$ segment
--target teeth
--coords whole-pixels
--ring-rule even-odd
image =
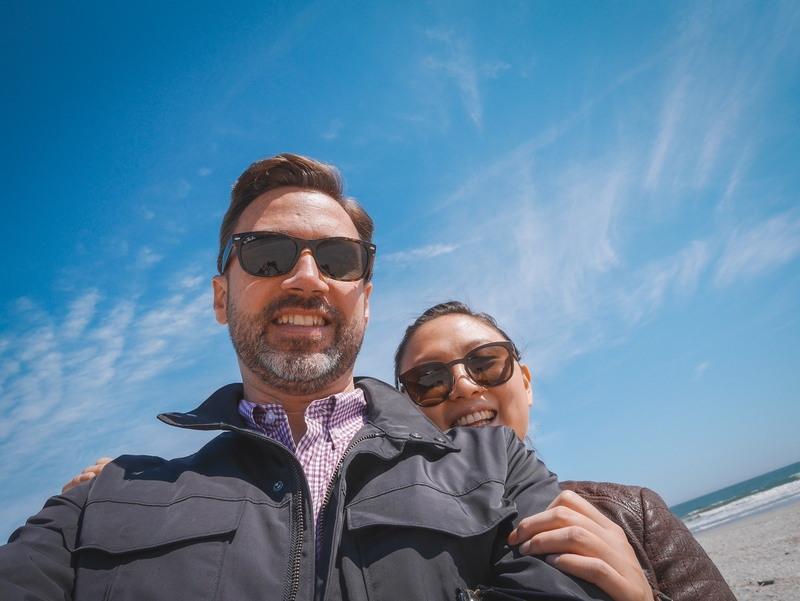
[[[322,316],[316,315],[286,314],[282,314],[274,321],[279,325],[290,324],[304,326],[324,326],[325,320]]]
[[[456,426],[467,426],[479,421],[492,420],[496,415],[495,411],[482,410],[462,417],[455,421],[453,425]]]

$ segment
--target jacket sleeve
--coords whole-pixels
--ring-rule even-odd
[[[514,503],[518,511],[517,517],[499,530],[495,546],[493,571],[495,587],[520,591],[520,598],[537,598],[536,592],[580,599],[611,600],[604,592],[593,584],[567,575],[546,563],[543,556],[526,556],[519,553],[517,547],[511,547],[507,542],[508,535],[521,519],[545,510],[562,490],[555,475],[537,458],[534,451],[528,451],[512,431],[508,430],[507,444],[508,466],[506,477],[506,499]]]
[[[561,482],[562,488],[574,491],[591,503],[607,517],[622,528],[653,588],[665,594],[675,601],[690,601],[696,599],[719,601],[734,601],[735,597],[716,566],[682,521],[670,511],[663,499],[651,489],[604,482],[576,481]]]
[[[50,498],[40,512],[27,520],[26,524],[12,534],[7,544],[0,547],[0,598],[4,601],[67,601],[71,600],[75,576],[72,554],[83,509],[93,481],[89,481],[71,489],[64,494]]]

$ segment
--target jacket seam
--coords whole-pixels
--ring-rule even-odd
[[[103,600],[107,601],[111,601],[112,597],[112,593],[114,584],[115,583],[121,566],[119,564],[114,567],[113,573],[105,590],[103,596]]]
[[[213,590],[213,593],[211,597],[212,601],[216,599],[219,591],[219,585],[222,571],[222,567],[227,550],[229,546],[229,542],[223,542],[222,544],[223,546],[218,564]]]
[[[367,527],[378,525],[390,527],[415,527],[445,533],[458,538],[462,538],[476,536],[483,534],[495,528],[501,522],[508,518],[510,513],[513,513],[513,510],[509,511],[510,508],[506,508],[505,515],[500,515],[492,521],[487,523],[483,529],[462,533],[455,533],[451,530],[446,530],[442,528],[437,528],[433,527],[429,524],[418,522],[405,521],[401,523],[390,523],[386,521],[376,521],[366,522],[353,530],[360,530]]]
[[[133,500],[121,498],[112,498],[96,499],[86,503],[86,507],[93,504],[110,503],[148,507],[167,507],[192,499],[203,499],[234,503],[247,502],[258,505],[268,505],[276,507],[281,507],[287,504],[289,501],[288,497],[278,503],[268,499],[257,499],[250,496],[233,498],[228,497],[201,495],[189,495],[171,501],[162,503]]]
[[[113,549],[109,547],[89,544],[80,546],[76,549],[77,553],[89,550],[101,551],[110,555],[123,555],[129,553],[155,549],[178,542],[215,537],[237,531],[236,527],[233,528],[196,534],[189,536],[181,536],[162,540],[155,544],[143,545],[138,545],[123,549]]]
[[[505,484],[497,478],[488,478],[477,483],[472,487],[460,492],[449,491],[425,482],[416,482],[390,488],[384,490],[370,495],[355,499],[348,504],[349,509],[363,502],[377,498],[389,493],[418,486],[426,487],[446,495],[453,497],[462,497],[476,490],[485,484],[490,483]]]

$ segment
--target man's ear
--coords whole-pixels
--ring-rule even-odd
[[[217,275],[212,278],[213,296],[213,306],[217,322],[223,325],[227,324],[227,305],[228,281],[226,277],[222,275]]]
[[[530,371],[526,365],[520,363],[521,371],[522,371],[524,384],[528,398],[528,406],[531,407],[533,403],[533,396]]]
[[[371,282],[366,282],[364,290],[364,306],[365,326],[368,325],[370,313],[369,302],[371,292],[373,286]]]

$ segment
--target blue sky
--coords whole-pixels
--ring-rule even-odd
[[[433,303],[454,297],[494,314],[521,347],[534,377],[533,435],[541,455],[563,479],[609,480],[652,487],[672,505],[800,459],[800,8],[796,3],[360,2],[4,2],[0,41],[4,257],[0,325],[0,535],[5,536],[80,469],[100,456],[126,453],[187,454],[199,446],[202,435],[172,430],[154,419],[161,410],[187,410],[239,375],[226,331],[213,320],[209,281],[214,272],[217,230],[233,181],[251,161],[286,150],[330,161],[343,171],[349,190],[375,217],[378,250],[370,327],[356,372],[391,380],[391,355],[408,320]]]

